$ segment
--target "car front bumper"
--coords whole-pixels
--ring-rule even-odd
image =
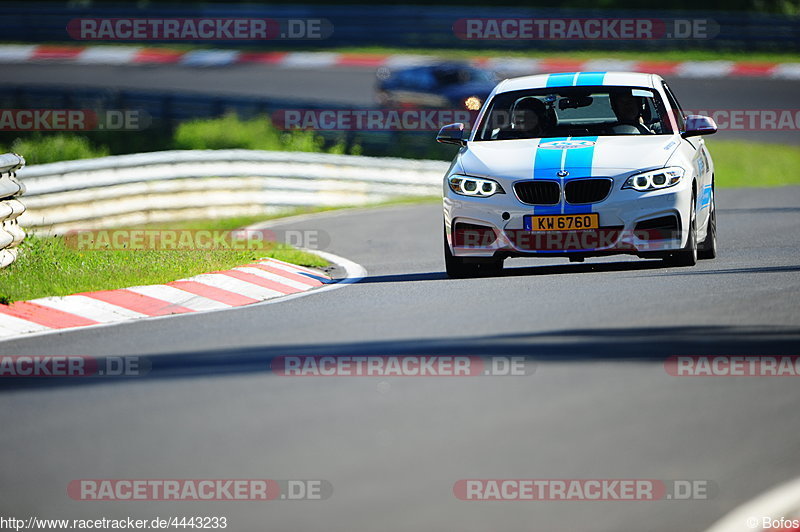
[[[562,204],[543,208],[522,203],[513,192],[513,184],[502,184],[507,193],[484,198],[467,197],[452,192],[445,180],[443,205],[447,241],[454,256],[468,258],[547,256],[590,256],[616,254],[631,254],[641,256],[661,256],[682,248],[687,244],[692,194],[692,182],[684,180],[672,187],[642,193],[631,189],[620,189],[624,180],[614,179],[611,194],[601,202],[583,205]],[[529,215],[571,213],[598,213],[600,230],[583,231],[533,231],[524,229],[524,218]],[[674,230],[668,231],[645,229],[646,222],[674,216]]]

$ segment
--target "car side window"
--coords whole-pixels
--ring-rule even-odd
[[[434,81],[430,72],[423,70],[408,70],[397,75],[397,82],[400,87],[410,90],[430,90],[434,85]]]
[[[667,97],[671,112],[674,114],[678,127],[679,131],[685,131],[684,113],[677,101],[672,92],[669,88],[666,83],[663,83],[663,87]]]

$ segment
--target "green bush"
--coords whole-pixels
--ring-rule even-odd
[[[254,119],[245,121],[239,120],[233,113],[220,118],[193,120],[181,123],[174,132],[173,141],[174,147],[178,149],[230,149],[234,148],[279,150],[281,146],[280,135],[267,121],[260,119]]]
[[[91,158],[107,156],[111,153],[105,145],[95,146],[85,137],[67,134],[45,135],[38,134],[27,137],[21,137],[14,140],[11,145],[10,150],[23,156],[28,164],[41,164],[60,161]]]
[[[268,117],[258,117],[244,120],[232,113],[219,118],[193,120],[181,123],[172,131],[165,128],[143,135],[137,132],[135,137],[120,138],[96,135],[97,132],[89,132],[89,137],[70,134],[45,134],[39,133],[24,137],[6,137],[0,140],[0,153],[11,151],[23,155],[29,165],[71,160],[101,157],[113,154],[153,151],[168,149],[249,149],[279,151],[320,152],[361,155],[363,149],[356,143],[350,145],[343,139],[327,139],[315,132],[302,130],[282,131],[273,126]],[[105,139],[112,142],[113,149],[101,141]]]
[[[273,126],[269,118],[264,116],[243,120],[231,113],[219,118],[194,120],[181,123],[177,128],[174,135],[173,147],[177,149],[254,149],[259,150],[313,152],[346,153],[347,149],[344,142],[340,141],[328,147],[324,138],[315,132],[302,130],[282,131]],[[350,152],[361,149],[354,145]]]

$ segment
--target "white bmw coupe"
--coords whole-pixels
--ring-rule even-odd
[[[441,129],[436,140],[461,146],[444,179],[444,249],[447,274],[460,277],[501,270],[505,259],[512,257],[561,256],[577,262],[596,255],[625,254],[661,259],[673,266],[692,266],[698,260],[716,257],[716,223],[714,197],[714,165],[702,137],[718,129],[710,117],[685,115],[665,80],[654,74],[619,72],[579,72],[538,75],[505,80],[496,86],[483,105],[472,130],[466,134],[464,124],[451,124]]]

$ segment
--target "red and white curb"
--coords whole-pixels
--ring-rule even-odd
[[[775,532],[800,530],[800,478],[778,486],[735,509],[711,527],[705,532],[741,532],[764,531],[768,530]]]
[[[276,65],[287,68],[320,69],[341,67],[384,68],[392,69],[426,64],[442,60],[435,57],[422,55],[321,52],[255,52],[207,49],[188,51],[131,46],[7,45],[0,45],[0,63],[51,61],[101,65],[174,64],[203,67],[225,66],[234,64],[253,63]],[[530,59],[524,58],[476,57],[472,63],[494,70],[519,74],[530,74],[569,71],[633,71],[652,72],[664,75],[693,78],[758,77],[800,80],[800,63],[709,61],[632,61],[604,59],[576,60],[557,58]]]
[[[346,279],[336,282],[322,272],[273,259],[265,259],[229,270],[212,272],[160,285],[139,286],[122,289],[81,293],[60,297],[47,297],[0,306],[0,339],[8,339],[33,333],[44,333],[79,327],[97,326],[131,320],[226,309],[261,302],[284,300],[307,294],[312,289],[316,291],[359,280],[367,273],[359,265],[327,253],[315,252],[321,256],[344,267],[347,272]]]

